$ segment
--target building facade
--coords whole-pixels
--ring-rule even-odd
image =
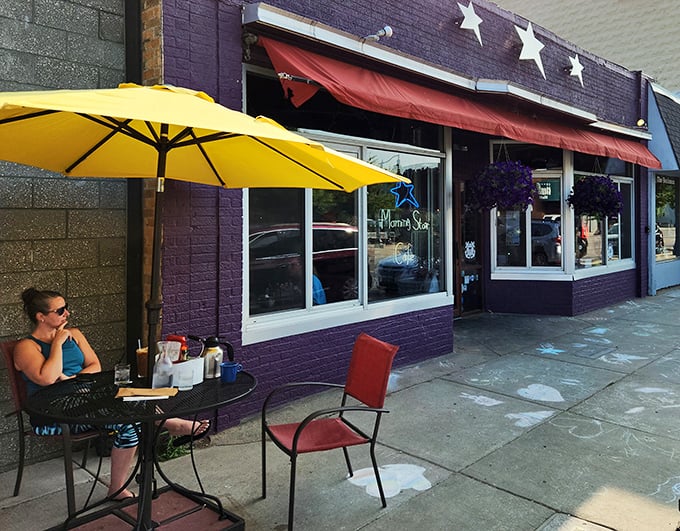
[[[369,161],[411,178],[412,186],[372,186],[350,194],[313,190],[270,189],[226,190],[166,181],[163,244],[163,334],[218,336],[234,344],[237,359],[259,379],[257,391],[246,401],[220,412],[220,428],[256,413],[270,388],[291,380],[343,380],[355,336],[362,331],[400,346],[396,367],[453,351],[453,318],[480,311],[574,315],[648,292],[650,168],[659,162],[644,146],[651,136],[637,121],[647,120],[648,78],[600,58],[489,2],[394,1],[274,0],[268,2],[147,0],[94,9],[100,22],[112,14],[127,29],[125,42],[98,43],[100,76],[73,87],[115,86],[120,73],[100,66],[115,52],[127,80],[178,85],[205,91],[226,107],[264,115],[347,154]],[[31,260],[7,264],[3,339],[26,333],[17,296],[27,283],[61,290],[86,310],[96,303],[87,332],[122,330],[109,342],[104,334],[92,343],[110,358],[131,353],[141,327],[142,229],[149,197],[131,184],[103,183],[96,186],[119,186],[121,225],[101,222],[101,237],[118,243],[117,252],[106,254],[107,244],[99,242],[99,253],[41,274]],[[470,186],[490,163],[520,162],[530,168],[539,193],[530,209],[471,209]],[[609,174],[624,199],[620,215],[605,219],[576,216],[566,200],[575,182],[587,175]],[[16,210],[16,179],[1,179],[9,191],[3,209],[3,245],[16,247],[10,256],[23,258],[45,243],[36,235],[22,236],[32,222]],[[41,175],[31,170],[22,184],[34,191]],[[82,201],[81,182],[67,183],[68,193]],[[92,268],[88,292],[78,280]],[[66,242],[77,236],[66,232],[57,238]],[[2,169],[7,177],[25,169]],[[66,213],[64,219],[78,222],[77,214]],[[2,435],[12,444],[11,426]],[[116,198],[100,190],[97,197]]]
[[[680,72],[674,64],[680,48],[673,31],[680,21],[676,3],[669,0],[659,0],[643,3],[633,1],[611,2],[604,0],[561,2],[554,1],[533,2],[526,0],[501,0],[495,2],[504,8],[530,17],[536,22],[584,48],[630,69],[642,71],[654,81],[648,90],[648,127],[653,137],[648,147],[662,162],[662,168],[654,172],[649,184],[649,216],[647,224],[656,237],[649,242],[648,293],[654,295],[659,289],[680,284],[680,262],[676,240],[680,213],[680,197],[677,191],[680,187],[678,161],[680,154],[677,123],[680,112]],[[624,38],[629,35],[646,36],[651,38]]]
[[[406,8],[400,3],[270,1],[266,3],[194,2],[189,5],[163,3],[164,82],[206,90],[226,106],[268,116],[336,148],[411,177],[414,188],[408,191],[376,186],[349,196],[310,191],[280,190],[217,191],[179,183],[168,185],[164,269],[164,333],[219,334],[235,343],[239,358],[260,376],[260,396],[233,414],[243,416],[272,385],[291,379],[341,379],[354,337],[362,330],[401,345],[397,365],[452,350],[453,316],[480,311],[573,315],[647,293],[648,236],[647,227],[648,168],[659,164],[644,145],[652,136],[636,123],[646,119],[648,78],[595,56],[488,2],[454,4],[423,0]],[[487,164],[500,161],[521,161],[530,166],[541,193],[530,210],[479,212],[466,207],[469,184]],[[575,181],[590,174],[609,174],[624,198],[624,209],[615,219],[577,218],[566,200]],[[324,286],[326,304],[319,304],[315,296],[317,280]]]

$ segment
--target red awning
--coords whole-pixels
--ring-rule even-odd
[[[433,123],[539,145],[551,146],[594,155],[613,157],[650,168],[661,168],[661,164],[647,148],[639,142],[615,137],[585,129],[567,126],[556,122],[515,114],[507,110],[439,91],[310,52],[269,38],[260,37],[259,41],[265,48],[277,73],[285,73],[295,77],[313,80],[328,91],[340,102],[355,107],[374,112]],[[317,92],[319,87],[308,83],[282,78],[281,82],[286,92],[292,90],[291,102],[299,107]]]

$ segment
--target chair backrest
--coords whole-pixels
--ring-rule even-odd
[[[365,333],[360,333],[354,345],[345,388],[347,394],[371,407],[378,408],[383,407],[393,360],[399,347],[379,340]]]
[[[4,357],[13,400],[17,412],[22,410],[24,401],[27,393],[25,380],[22,377],[19,371],[15,368],[14,361],[14,349],[19,340],[13,340],[0,343],[0,350],[2,350]]]

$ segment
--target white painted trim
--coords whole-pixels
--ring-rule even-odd
[[[540,106],[589,121],[592,127],[642,139],[650,140],[652,136],[644,131],[599,121],[593,113],[580,109],[518,86],[508,81],[487,79],[475,79],[463,76],[435,65],[426,63],[417,58],[394,50],[375,42],[351,34],[302,16],[260,2],[246,5],[243,10],[242,20],[244,25],[257,23],[306,38],[386,64],[470,91],[508,94],[535,103]]]
[[[592,127],[615,133],[634,137],[645,140],[652,140],[652,134],[646,131],[639,129],[633,129],[610,123],[601,121],[598,120],[590,124]]]
[[[660,94],[669,98],[672,99],[675,103],[680,104],[680,95],[671,92],[667,89],[653,82],[649,84],[651,84],[652,90],[656,93]]]

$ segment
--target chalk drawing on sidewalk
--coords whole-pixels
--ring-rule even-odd
[[[504,402],[493,398],[481,395],[474,395],[464,392],[459,395],[463,398],[471,400],[479,405],[492,407],[503,403]]]
[[[564,379],[560,379],[560,383],[564,385],[573,386],[578,386],[582,384],[582,382],[581,381],[577,379],[563,378]]]
[[[391,498],[395,496],[405,489],[413,489],[417,491],[424,491],[430,489],[432,486],[431,482],[424,476],[425,468],[416,465],[408,464],[390,464],[379,467],[384,493],[386,498]],[[354,476],[347,478],[351,483],[358,486],[365,487],[365,492],[371,496],[379,498],[380,496],[373,468],[365,468],[354,472]]]
[[[636,388],[635,391],[645,394],[667,394],[672,393],[672,391],[668,389],[664,388],[650,387],[643,387],[639,388]]]
[[[530,427],[539,423],[553,415],[555,411],[532,411],[530,412],[514,413],[506,414],[504,418],[517,421],[513,424],[518,427],[525,428]]]
[[[604,355],[597,359],[601,361],[614,365],[621,365],[632,364],[633,361],[644,360],[648,359],[648,357],[639,356],[619,353],[612,353],[609,355]]]
[[[547,355],[558,355],[561,353],[565,352],[564,350],[556,348],[552,345],[552,344],[549,343],[545,344],[541,344],[540,347],[536,349],[539,353]]]
[[[664,500],[665,503],[673,503],[680,499],[680,476],[673,476],[664,482],[657,485],[656,491],[649,494],[650,497],[660,498]]]
[[[558,390],[552,387],[542,384],[531,384],[524,388],[517,389],[517,393],[521,396],[528,399],[533,400],[552,402],[565,402],[564,398]]]
[[[601,421],[593,419],[564,418],[560,416],[550,420],[550,425],[566,430],[571,435],[579,439],[592,439],[611,431],[619,429],[619,426],[614,426],[610,429],[605,430]]]
[[[590,338],[588,337],[584,337],[583,340],[587,342],[596,344],[601,345],[610,345],[614,342],[606,338],[602,337],[594,337]]]

